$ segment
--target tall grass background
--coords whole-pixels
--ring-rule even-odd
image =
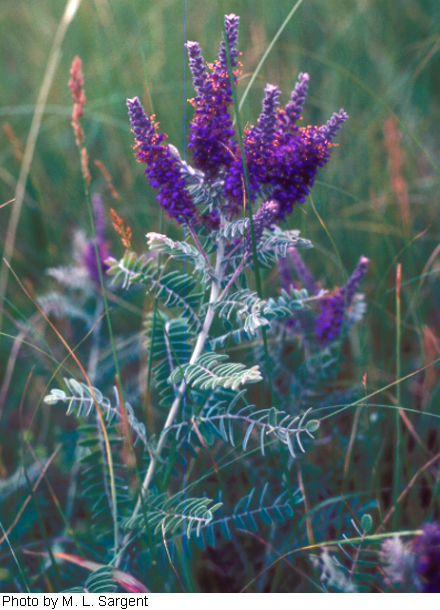
[[[331,497],[336,508],[330,528],[337,538],[343,533],[338,511],[343,511],[345,495],[379,503],[372,511],[377,526],[391,501],[395,468],[396,414],[400,432],[401,490],[419,473],[394,515],[393,529],[417,530],[427,519],[440,518],[435,469],[418,472],[439,452],[438,419],[422,412],[439,415],[438,391],[440,378],[434,361],[440,357],[439,219],[440,147],[440,11],[436,0],[391,1],[363,0],[304,0],[285,26],[260,69],[242,107],[241,123],[257,118],[266,82],[280,86],[285,104],[300,71],[310,74],[309,98],[303,115],[305,124],[321,124],[342,105],[351,117],[340,134],[329,165],[320,171],[311,197],[288,218],[288,228],[296,228],[316,246],[304,255],[307,263],[326,287],[344,284],[362,253],[372,261],[363,289],[369,309],[341,353],[342,366],[335,388],[363,382],[366,395],[384,389],[368,400],[368,418],[353,409],[322,424],[321,437],[330,440],[302,459],[300,473],[308,506],[297,514],[295,528],[306,528],[305,513]],[[239,47],[242,52],[243,72],[237,94],[240,98],[264,54],[294,5],[288,1],[155,1],[83,0],[61,43],[61,53],[43,109],[10,264],[33,298],[48,291],[54,281],[45,274],[46,268],[70,262],[73,228],[90,230],[81,171],[70,122],[72,104],[68,85],[70,64],[76,54],[82,58],[87,102],[83,122],[92,175],[92,191],[103,193],[107,210],[112,206],[133,230],[133,249],[142,252],[147,232],[160,230],[175,238],[179,231],[160,216],[154,194],[133,159],[132,140],[124,99],[139,95],[148,113],[154,113],[172,143],[183,150],[191,107],[185,100],[194,96],[183,43],[187,40],[199,40],[205,59],[212,60],[217,54],[223,14],[233,12],[241,16]],[[3,303],[0,343],[0,380],[2,384],[0,447],[0,478],[6,479],[20,466],[23,430],[44,462],[72,425],[63,412],[39,403],[54,367],[42,349],[60,363],[66,354],[58,339],[36,314],[35,306],[9,272]],[[0,76],[0,204],[13,199],[36,104],[50,58],[53,41],[65,7],[56,1],[18,2],[3,0],[0,9]],[[63,526],[53,497],[64,499],[64,445],[50,479],[53,490],[41,483],[37,493],[48,537],[55,546]],[[152,306],[140,296],[119,295],[129,309],[119,309],[113,323],[135,342],[143,313]],[[16,552],[37,547],[42,534],[35,510],[27,508],[9,539]],[[241,585],[212,566],[223,561],[212,553],[209,565],[191,579],[193,590],[237,590]],[[29,493],[25,486],[7,495],[0,482],[0,519],[6,530]],[[0,548],[0,589],[14,588],[16,567],[5,541]],[[274,579],[273,590],[293,590],[309,586],[284,566]],[[14,202],[0,208],[0,243],[6,244]],[[323,518],[318,511],[308,530],[310,544],[322,540]],[[94,160],[104,163],[121,198],[115,200]],[[109,228],[113,252],[122,255],[121,246]],[[277,285],[276,273],[265,276],[265,287]],[[401,264],[401,291],[396,290],[396,270]],[[282,584],[284,571],[288,572],[291,585]],[[72,332],[61,320],[60,333]],[[38,586],[46,587],[44,569]],[[131,350],[129,340],[117,349]],[[138,377],[142,396],[145,381]]]

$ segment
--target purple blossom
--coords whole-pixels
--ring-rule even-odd
[[[185,180],[182,176],[178,163],[168,146],[162,144],[167,135],[155,133],[157,126],[153,121],[153,117],[147,117],[139,100],[136,96],[135,98],[127,100],[130,120],[136,140],[135,153],[138,161],[144,163],[147,167],[145,171],[151,186],[159,191],[157,200],[171,218],[175,219],[180,223],[193,221],[197,216],[197,210],[191,197],[186,189]]]
[[[270,148],[275,136],[277,125],[277,109],[280,92],[277,87],[268,84],[265,90],[265,97],[263,101],[263,109],[255,126],[250,125],[245,128],[244,143],[249,182],[249,189],[251,201],[255,201],[260,191],[260,186],[267,181],[267,165],[270,153]],[[244,198],[244,177],[242,157],[239,153],[229,166],[227,175],[225,177],[224,194],[228,202],[226,206],[226,213],[229,218],[237,214],[242,207],[242,202]]]
[[[417,564],[416,571],[422,580],[424,593],[440,593],[440,525],[436,522],[424,524],[422,527],[422,534],[416,538],[414,545],[414,550],[416,557]]]
[[[99,270],[96,258],[94,239],[90,239],[86,245],[84,253],[84,264],[87,270],[89,276],[92,281],[99,284],[100,280]],[[110,257],[110,252],[108,242],[101,237],[96,237],[102,274],[105,275],[109,267],[105,261]]]
[[[291,247],[288,251],[290,259],[293,265],[298,278],[309,293],[309,294],[314,295],[318,294],[319,288],[314,278],[310,272],[308,268],[304,262],[299,252],[296,247]]]
[[[217,60],[211,64],[204,61],[199,44],[191,41],[186,43],[196,96],[191,102],[195,109],[194,117],[190,124],[189,147],[192,151],[195,167],[204,173],[204,179],[208,186],[217,180],[222,180],[224,201],[215,211],[211,210],[200,215],[188,190],[177,159],[163,143],[166,135],[157,133],[153,117],[147,117],[137,98],[127,101],[131,123],[136,137],[136,158],[147,165],[146,173],[152,187],[160,190],[157,199],[168,214],[179,222],[201,221],[210,231],[219,226],[221,212],[229,220],[240,213],[244,206],[260,198],[279,202],[276,221],[285,220],[295,204],[304,202],[314,182],[318,169],[328,161],[332,139],[347,117],[343,110],[333,115],[326,125],[319,127],[311,126],[299,128],[295,123],[300,117],[307,94],[309,75],[301,72],[289,102],[282,108],[278,107],[280,92],[274,85],[267,85],[261,113],[255,125],[250,124],[245,127],[243,141],[249,186],[249,202],[246,202],[245,175],[242,157],[228,109],[232,103],[231,76],[235,82],[240,73],[237,47],[239,18],[233,14],[225,16],[225,39],[221,44]],[[229,75],[227,48],[233,73]]]
[[[292,127],[295,125],[296,121],[300,119],[307,95],[309,76],[307,73],[299,73],[298,80],[292,93],[290,101],[285,105],[285,119],[286,125]]]
[[[276,112],[279,98],[281,94],[280,90],[275,86],[268,84],[265,89],[265,97],[263,101],[263,110],[257,122],[258,130],[260,137],[260,141],[262,145],[272,143],[275,134],[277,122],[277,114]]]
[[[195,167],[204,172],[207,179],[212,181],[218,176],[222,167],[228,166],[239,155],[237,142],[231,140],[235,133],[232,122],[227,109],[232,103],[232,93],[227,62],[226,51],[224,41],[221,46],[218,59],[212,64],[207,64],[212,73],[207,72],[203,65],[203,60],[198,42],[188,42],[187,46],[194,85],[197,95],[191,102],[195,109],[195,116],[190,125],[190,142],[188,146],[193,152],[193,159]],[[234,15],[225,16],[225,24],[230,52],[232,67],[237,66],[238,52],[236,48],[238,36],[238,26],[239,18]],[[238,71],[234,71],[234,79],[238,76]]]
[[[347,297],[347,301],[348,305],[352,303],[353,298],[368,270],[370,260],[362,255],[359,260],[358,264],[355,270],[349,279],[346,285]]]
[[[244,148],[249,180],[250,200],[254,201],[261,192],[262,187],[270,191],[270,196],[278,201],[280,205],[278,220],[284,220],[292,211],[295,203],[304,203],[314,182],[317,171],[328,161],[331,144],[326,135],[330,137],[346,117],[345,113],[332,121],[330,126],[319,127],[294,128],[287,117],[285,109],[277,109],[278,119],[272,140],[261,143],[259,126],[247,125],[244,134]],[[228,169],[228,174],[225,178],[224,195],[229,200],[228,209],[231,215],[237,214],[241,208],[244,195],[244,176],[242,159],[238,156]]]
[[[232,67],[236,67],[238,64],[238,59],[239,53],[237,49],[238,35],[238,30],[240,18],[234,14],[225,15],[224,21],[228,46],[229,47],[230,59]],[[219,64],[222,70],[228,73],[228,63],[225,43],[223,40],[220,45],[219,58]]]
[[[341,127],[344,122],[348,119],[347,113],[341,108],[338,114],[335,112],[325,126],[320,127],[320,132],[325,140],[331,141],[335,137],[337,132]]]
[[[202,223],[206,230],[211,231],[217,230],[220,228],[221,220],[218,210],[214,209],[212,211],[208,211],[201,215],[200,219],[201,225]]]
[[[263,101],[263,109],[255,126],[249,125],[245,128],[244,137],[244,145],[249,181],[249,188],[251,201],[255,201],[260,191],[260,185],[266,182],[267,174],[268,150],[267,146],[272,144],[276,132],[277,120],[277,109],[280,92],[277,87],[268,84],[265,90],[265,97]],[[228,173],[225,178],[224,194],[228,202],[226,209],[227,214],[230,218],[237,214],[242,207],[242,202],[244,198],[244,175],[242,158],[239,153],[228,167]]]
[[[271,228],[279,212],[279,206],[278,202],[274,200],[270,200],[263,203],[262,207],[257,211],[253,217],[253,227],[256,246],[260,242],[265,228]],[[249,254],[252,250],[252,234],[250,228],[245,238],[246,250]]]
[[[315,322],[315,334],[321,341],[326,342],[332,341],[340,335],[346,310],[351,304],[354,296],[358,288],[368,269],[369,261],[366,257],[362,256],[355,270],[349,279],[346,285],[341,288],[331,295],[322,297],[319,302],[321,312]]]
[[[188,51],[189,60],[189,64],[193,77],[193,84],[199,98],[201,101],[204,97],[208,97],[212,92],[212,88],[207,78],[207,73],[204,60],[201,51],[199,43],[197,42],[188,41],[185,45]]]

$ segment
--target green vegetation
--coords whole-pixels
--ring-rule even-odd
[[[58,552],[88,559],[90,571],[108,565],[130,573],[153,591],[322,591],[321,574],[330,590],[348,590],[365,576],[352,556],[344,579],[328,568],[330,555],[322,549],[345,535],[360,547],[367,539],[374,569],[366,568],[370,590],[385,588],[377,570],[379,543],[392,531],[414,536],[424,522],[440,519],[439,488],[440,287],[438,194],[440,183],[440,13],[437,1],[303,0],[285,25],[255,77],[255,70],[295,4],[289,0],[204,2],[95,0],[82,3],[63,32],[63,2],[2,0],[0,48],[0,243],[13,272],[2,262],[0,304],[0,524],[0,591],[59,591],[85,582],[88,574],[81,566],[55,560]],[[284,106],[300,72],[310,74],[310,87],[301,125],[322,125],[341,105],[350,117],[339,133],[329,163],[319,171],[311,196],[289,216],[282,229],[297,229],[315,248],[301,250],[305,263],[325,289],[344,285],[362,255],[372,261],[362,287],[368,310],[331,355],[337,365],[321,386],[315,385],[316,361],[299,370],[308,397],[288,413],[292,416],[313,408],[302,425],[318,440],[303,453],[267,435],[261,452],[256,427],[236,432],[241,450],[235,453],[229,438],[222,442],[226,405],[218,408],[215,431],[197,419],[192,435],[200,441],[195,450],[183,423],[180,430],[190,459],[181,466],[177,442],[168,442],[156,496],[150,489],[131,520],[127,519],[148,465],[148,450],[138,450],[159,436],[167,415],[158,395],[171,373],[159,358],[171,334],[188,339],[200,328],[207,310],[196,310],[200,276],[188,276],[188,284],[179,284],[178,262],[161,270],[171,251],[159,246],[159,269],[127,253],[130,274],[120,275],[133,289],[107,291],[121,383],[115,381],[116,368],[102,298],[72,267],[82,244],[79,230],[91,237],[90,214],[71,120],[70,67],[75,56],[81,56],[86,102],[82,121],[91,175],[90,193],[102,195],[113,259],[122,259],[125,250],[111,226],[110,207],[132,228],[131,248],[139,255],[146,250],[146,233],[163,233],[173,240],[183,239],[183,230],[163,216],[134,153],[125,100],[137,96],[183,154],[193,109],[187,100],[195,96],[183,42],[197,39],[208,62],[216,57],[224,13],[241,15],[239,44],[243,66],[236,97],[240,102],[251,78],[256,77],[241,107],[240,127],[259,116],[265,83],[279,86]],[[101,472],[109,497],[118,497],[128,533],[118,532],[118,519],[98,503],[92,510],[81,491],[80,456],[89,460],[88,487],[93,488]],[[269,390],[250,385],[249,402],[264,410],[268,432],[282,427]],[[290,302],[281,301],[277,268],[261,269],[262,299],[277,295],[278,310],[304,298],[299,291]],[[178,526],[171,516],[186,510],[190,542],[158,545],[155,537]],[[178,340],[173,381],[179,384],[186,370],[195,375],[205,366],[207,353],[194,365]],[[127,559],[128,552],[113,553],[119,539],[129,542],[131,529],[141,532],[139,557]],[[232,361],[242,358],[243,347],[219,333],[207,352],[223,347]],[[234,378],[238,386],[253,365],[252,357],[264,359],[264,338]],[[119,439],[115,454],[129,474],[129,489],[119,489],[118,468],[108,458]],[[211,388],[221,387],[224,362],[213,359],[206,366],[217,373]],[[95,397],[108,424],[105,434],[96,434]],[[164,304],[186,312],[185,323],[166,319]],[[204,544],[197,545],[197,519],[218,524],[207,527]],[[201,390],[195,383],[187,400],[202,404]],[[93,397],[80,366],[103,395]],[[187,497],[181,497],[183,477],[190,479]],[[66,415],[66,404],[73,395],[70,407],[80,421]],[[232,401],[227,384],[221,400]],[[122,587],[125,575],[111,574]],[[99,512],[99,533],[91,526]]]

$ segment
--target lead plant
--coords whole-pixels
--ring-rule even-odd
[[[273,490],[265,496],[268,485],[261,485],[258,507],[253,509],[252,494],[246,495],[231,515],[213,516],[221,507],[205,497],[193,498],[191,485],[180,471],[177,493],[159,493],[163,476],[167,476],[177,453],[187,464],[201,453],[207,455],[216,438],[235,446],[241,428],[243,449],[255,442],[263,456],[269,451],[287,451],[295,459],[320,425],[299,402],[293,405],[283,393],[280,379],[265,369],[272,339],[294,333],[296,337],[305,337],[304,316],[311,315],[316,324],[315,350],[321,352],[342,333],[344,316],[355,300],[355,292],[366,270],[368,259],[362,259],[362,268],[346,286],[330,297],[313,280],[302,284],[286,281],[290,257],[298,261],[297,250],[313,246],[295,230],[287,230],[282,226],[297,205],[305,202],[319,168],[327,163],[337,131],[348,117],[342,109],[323,126],[300,126],[310,76],[301,74],[287,104],[280,104],[281,93],[276,86],[266,85],[261,114],[254,125],[247,124],[243,133],[243,155],[230,113],[240,72],[239,53],[237,49],[239,17],[225,16],[225,35],[216,61],[206,65],[197,42],[186,43],[195,92],[188,148],[192,155],[192,164],[184,160],[175,147],[167,143],[154,116],[147,116],[138,97],[126,101],[135,142],[134,152],[167,217],[184,228],[186,239],[178,242],[154,231],[147,234],[148,249],[159,256],[138,256],[129,249],[121,259],[107,258],[108,273],[125,288],[140,284],[157,305],[146,321],[147,346],[152,365],[151,395],[155,411],[165,410],[159,435],[150,435],[139,421],[141,410],[128,406],[128,421],[135,440],[146,449],[137,461],[145,467],[134,506],[119,515],[122,533],[115,557],[115,565],[124,564],[127,549],[139,534],[146,536],[153,554],[155,540],[171,533],[188,541],[194,533],[200,545],[207,536],[213,545],[216,522],[227,532],[231,525],[255,523],[254,514],[271,523],[274,510],[291,517],[296,495],[289,482],[273,481]],[[71,380],[66,391],[54,390],[46,402],[68,401],[70,409],[93,409],[93,398],[88,385]],[[282,282],[280,292],[268,298],[248,287],[254,274],[279,263]],[[115,403],[98,393],[97,403],[108,417],[125,420],[118,390]],[[251,350],[251,362],[243,364],[238,357],[230,360],[227,348],[235,342]],[[253,394],[246,386],[259,383],[260,391]]]

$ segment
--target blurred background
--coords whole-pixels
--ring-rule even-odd
[[[286,224],[311,240],[316,248],[305,252],[306,263],[326,288],[342,285],[363,254],[372,262],[363,286],[369,310],[351,340],[343,378],[360,382],[365,373],[368,392],[385,386],[396,379],[396,266],[402,264],[401,375],[408,375],[439,357],[440,247],[439,185],[440,181],[440,13],[439,0],[304,0],[279,36],[260,71],[242,108],[242,123],[255,121],[260,111],[264,87],[269,82],[283,90],[281,102],[286,104],[299,72],[309,72],[311,82],[301,124],[321,124],[343,106],[350,118],[338,134],[329,164],[319,172],[311,200],[296,208]],[[138,94],[148,114],[154,112],[169,141],[183,151],[192,107],[186,100],[194,95],[183,42],[199,40],[206,61],[216,59],[225,12],[241,16],[239,43],[243,72],[237,94],[241,97],[257,65],[294,5],[292,1],[242,0],[217,2],[202,0],[83,0],[62,42],[60,59],[52,78],[32,159],[10,265],[33,297],[46,293],[55,283],[45,272],[46,268],[71,264],[74,229],[90,232],[79,158],[70,122],[72,103],[68,84],[71,61],[77,54],[82,58],[86,103],[83,121],[92,177],[91,192],[101,194],[107,211],[109,241],[116,257],[124,251],[111,227],[108,213],[111,206],[133,230],[133,247],[139,253],[144,250],[146,232],[160,230],[158,205],[134,156],[125,100]],[[13,199],[35,108],[65,4],[57,0],[26,1],[2,0],[0,7],[0,205]],[[0,441],[0,479],[12,475],[19,461],[20,403],[29,372],[35,367],[25,406],[25,423],[41,446],[55,443],[58,417],[45,407],[35,409],[50,378],[44,358],[34,349],[37,344],[23,329],[37,310],[10,273],[3,304],[0,344],[0,383],[3,389]],[[432,367],[401,384],[403,407],[438,412],[438,368]],[[439,449],[435,424],[415,415],[412,420],[430,453]],[[0,208],[0,245],[6,241],[13,203]],[[425,517],[432,498],[416,497],[415,528]],[[140,314],[129,319],[120,317],[127,332],[142,326]],[[46,337],[57,358],[65,355],[54,334]],[[274,274],[266,276],[265,285],[275,289],[278,280]],[[174,237],[179,232],[165,220],[163,231]],[[108,172],[119,198],[111,190],[101,167]],[[13,339],[21,330],[26,345]],[[5,507],[2,519],[11,520]],[[142,308],[140,295],[135,306]]]

